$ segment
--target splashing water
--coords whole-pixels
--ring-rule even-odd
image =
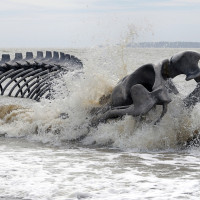
[[[9,137],[25,137],[29,139],[57,145],[65,141],[75,140],[81,138],[85,138],[80,142],[84,145],[110,145],[117,148],[124,149],[152,150],[159,149],[177,148],[179,145],[183,145],[195,132],[199,132],[198,114],[199,106],[198,104],[191,113],[184,109],[181,99],[185,96],[185,88],[189,88],[190,92],[195,83],[186,84],[188,82],[183,82],[179,79],[175,80],[178,88],[180,87],[181,94],[172,97],[173,101],[169,106],[168,113],[158,125],[154,126],[148,121],[154,121],[161,111],[160,107],[150,112],[144,121],[140,122],[135,118],[126,115],[122,120],[111,120],[105,124],[100,124],[97,129],[89,127],[91,116],[90,112],[92,108],[100,106],[99,101],[103,95],[108,96],[116,84],[120,77],[118,72],[124,71],[124,56],[127,55],[126,70],[130,73],[142,64],[145,64],[151,58],[152,62],[156,60],[157,62],[162,59],[171,56],[177,49],[169,50],[164,50],[159,54],[158,49],[127,49],[122,45],[122,52],[127,52],[120,55],[118,48],[114,47],[110,54],[111,48],[97,48],[95,49],[73,50],[77,57],[83,58],[84,68],[83,72],[70,72],[59,79],[55,81],[54,88],[55,93],[53,100],[47,100],[43,99],[40,103],[29,100],[1,97],[1,113],[0,118],[1,122],[0,133]],[[60,115],[62,112],[67,114],[64,120]],[[130,36],[133,32],[130,31]]]

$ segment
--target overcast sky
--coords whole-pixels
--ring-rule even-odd
[[[185,41],[200,42],[200,0],[0,0],[0,48],[9,47],[59,47],[63,48],[74,47],[90,47],[103,44],[116,44],[126,39],[129,31],[136,31],[138,35],[136,41]]]

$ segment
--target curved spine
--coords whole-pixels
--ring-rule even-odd
[[[49,89],[51,84],[50,82],[54,77],[55,79],[57,74],[62,72],[61,76],[62,75],[67,72],[82,68],[83,66],[82,62],[79,59],[72,55],[66,54],[62,52],[52,51],[46,51],[46,55],[44,57],[42,51],[37,51],[37,55],[38,56],[34,57],[32,52],[27,52],[23,59],[22,53],[15,53],[14,59],[10,59],[10,54],[2,54],[2,58],[0,61],[0,94],[3,95],[8,94],[8,96],[22,97],[33,98],[38,100],[46,91],[44,93],[44,85],[49,84]],[[48,99],[49,94],[45,95]]]

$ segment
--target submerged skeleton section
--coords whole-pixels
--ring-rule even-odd
[[[83,66],[82,62],[74,56],[60,52],[61,53],[54,51],[53,53],[50,51],[46,51],[46,54],[44,58],[43,51],[37,51],[37,55],[34,59],[33,52],[26,52],[26,56],[24,59],[22,53],[15,53],[15,57],[12,61],[9,54],[2,54],[2,58],[0,62],[0,87],[1,95],[6,95],[15,97],[28,98],[33,99],[39,101],[41,97],[49,98],[51,94],[51,88],[52,80],[59,77],[63,73],[67,73],[68,71],[72,71],[77,69],[81,69]]]

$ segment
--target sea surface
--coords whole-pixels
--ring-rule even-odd
[[[40,103],[27,99],[5,97],[0,96],[0,200],[73,200],[78,199],[101,200],[133,200],[154,199],[158,200],[175,199],[182,199],[200,200],[200,147],[196,145],[186,145],[189,139],[200,131],[200,103],[190,110],[185,109],[182,100],[197,86],[194,81],[185,81],[185,76],[181,75],[173,80],[180,93],[171,96],[173,100],[169,105],[168,111],[159,124],[154,126],[154,122],[160,114],[161,108],[159,107],[152,111],[141,121],[130,116],[126,116],[118,120],[111,120],[104,124],[100,124],[95,128],[88,127],[92,116],[90,112],[92,108],[99,106],[99,99],[104,95],[108,95],[119,80],[142,65],[149,63],[157,63],[185,49],[172,49],[168,48],[158,49],[149,48],[141,49],[119,46],[113,46],[88,48],[82,49],[51,49],[71,54],[81,59],[84,65],[81,73],[73,72],[66,73],[60,80],[56,80],[53,86],[55,92],[52,100],[42,99]],[[15,52],[21,52],[25,55],[25,51],[33,51],[35,56],[37,49],[0,49],[0,56],[4,53],[10,53],[13,59]],[[60,113],[67,113],[69,117],[65,118],[60,117]],[[199,52],[200,49],[188,49]],[[50,49],[41,49],[45,51]]]

